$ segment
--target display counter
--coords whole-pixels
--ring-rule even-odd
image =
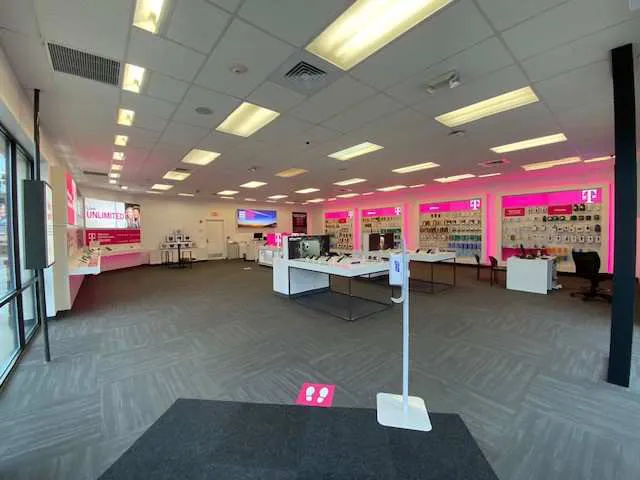
[[[128,268],[149,263],[149,256],[147,250],[141,249],[139,245],[116,245],[110,246],[87,248],[81,250],[69,259],[69,275],[73,276],[78,275],[96,275],[106,271]]]
[[[557,274],[556,268],[557,264],[555,257],[544,257],[532,259],[520,258],[514,256],[507,259],[507,289],[532,293],[545,294],[554,289],[556,284]]]
[[[261,246],[258,250],[258,258],[257,260],[259,264],[265,266],[272,267],[274,262],[274,257],[279,248],[275,246]]]

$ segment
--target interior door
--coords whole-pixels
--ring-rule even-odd
[[[225,257],[224,221],[220,220],[207,220],[206,224],[207,244],[208,259],[224,259]]]

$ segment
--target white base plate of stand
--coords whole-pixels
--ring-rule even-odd
[[[377,401],[377,417],[378,423],[384,426],[398,428],[422,431],[431,431],[432,427],[424,400],[418,397],[408,396],[408,411],[406,415],[403,411],[402,395],[386,393],[378,393],[376,397]]]

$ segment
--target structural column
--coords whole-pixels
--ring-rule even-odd
[[[634,57],[632,44],[627,44],[611,51],[614,103],[615,133],[615,219],[613,297],[611,316],[611,334],[607,382],[628,388],[630,379],[634,321],[636,313],[636,286],[635,282],[637,210],[636,117],[636,108],[634,88]]]

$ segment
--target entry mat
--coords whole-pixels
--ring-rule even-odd
[[[460,417],[454,414],[431,414],[432,432],[420,432],[382,427],[377,423],[375,410],[365,409],[333,408],[322,409],[288,405],[276,405],[179,399],[101,476],[100,480],[151,479],[297,480],[396,479],[408,480],[451,479],[498,480]]]

